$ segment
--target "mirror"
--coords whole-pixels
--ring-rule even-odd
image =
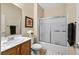
[[[1,6],[1,36],[4,36],[2,37],[6,36],[18,34],[21,34],[21,24],[22,16],[22,12],[21,8],[20,8],[13,4],[9,3],[2,3]]]

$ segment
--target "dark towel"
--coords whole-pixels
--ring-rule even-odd
[[[10,32],[11,36],[12,34],[16,34],[16,26],[10,26]]]
[[[75,28],[75,24],[74,23],[70,23],[69,25],[68,23],[68,41],[71,47],[72,46],[75,44],[75,31],[76,33]]]

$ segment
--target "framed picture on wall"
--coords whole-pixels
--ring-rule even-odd
[[[33,19],[27,16],[25,16],[25,27],[32,28],[33,26]]]

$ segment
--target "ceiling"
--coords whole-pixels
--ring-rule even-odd
[[[63,3],[39,3],[39,4],[44,10],[54,7],[52,8],[62,6],[65,4]]]
[[[22,9],[23,8],[25,8],[32,5],[33,7],[33,3],[13,3],[13,4]]]

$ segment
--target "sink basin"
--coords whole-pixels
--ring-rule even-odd
[[[16,38],[9,40],[11,39],[7,40],[1,42],[1,48],[3,46],[7,46],[18,43],[18,42],[22,41],[25,37],[14,37]]]

